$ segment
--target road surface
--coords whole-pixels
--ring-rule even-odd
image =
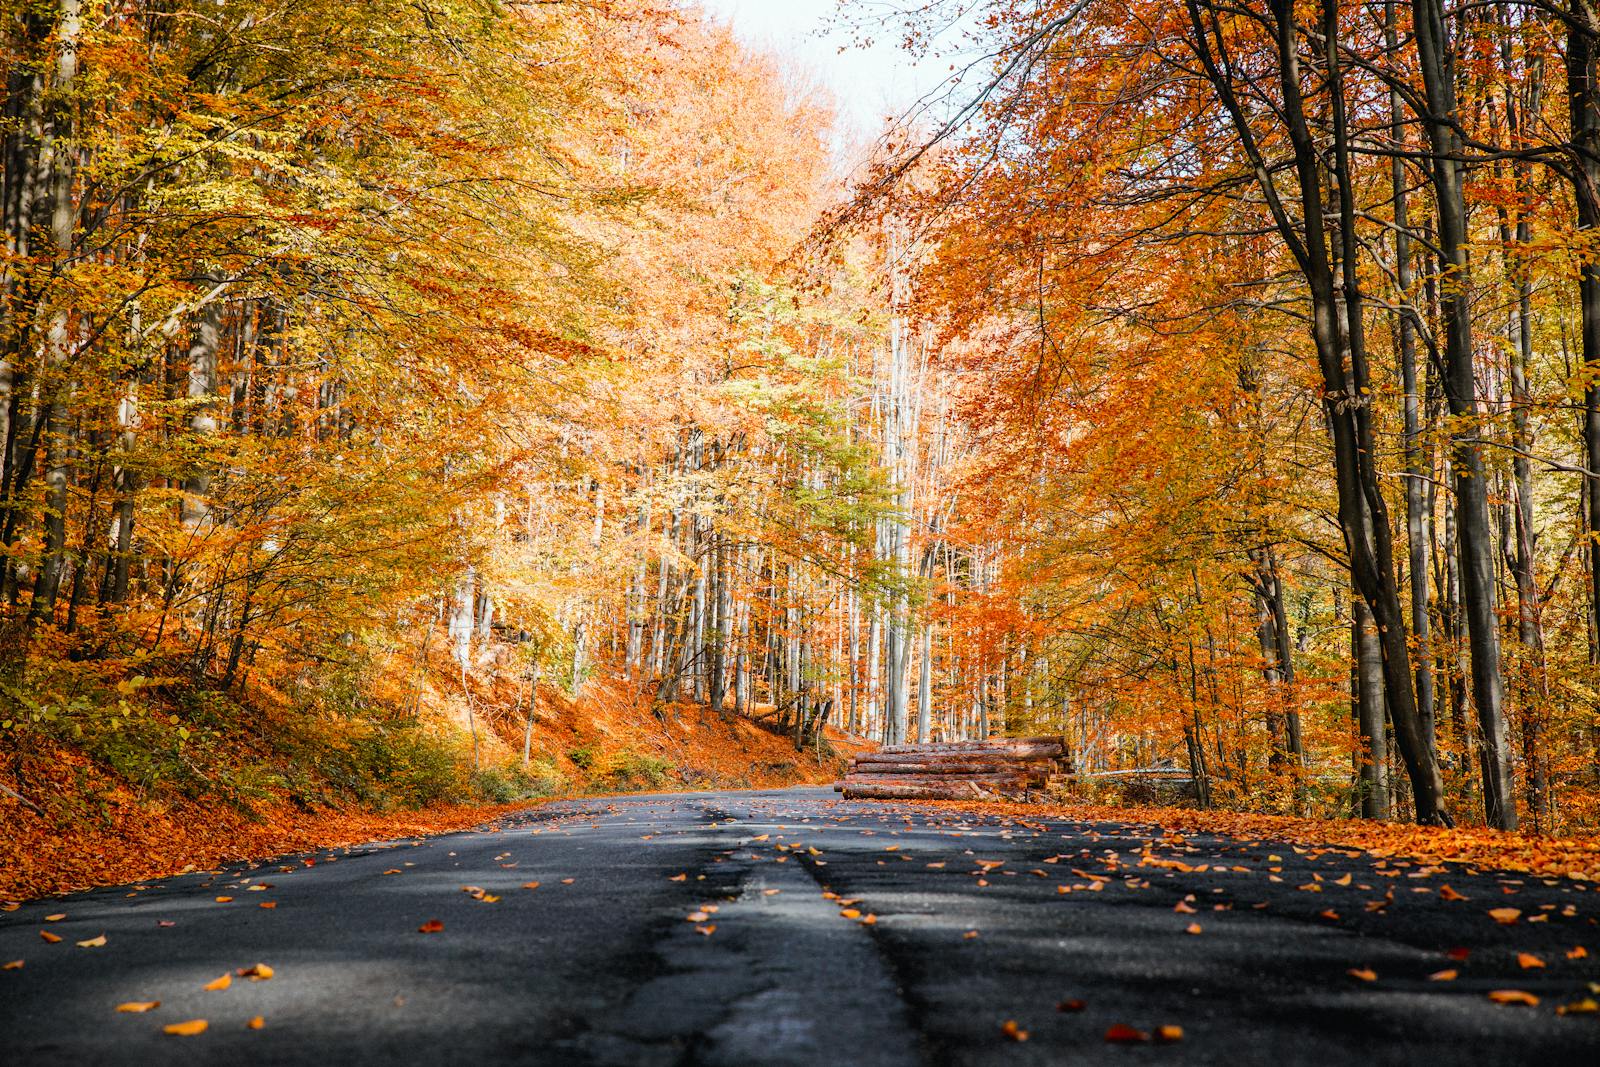
[[[1600,980],[1600,893],[1581,883],[1422,865],[1199,834],[1181,840],[1149,826],[1045,820],[1029,825],[955,811],[840,802],[822,789],[579,800],[536,808],[482,831],[324,852],[29,903],[0,917],[0,963],[23,959],[23,967],[0,971],[0,1064],[281,1064],[837,1065],[1092,1064],[1600,1064],[1600,1015],[1556,1015]],[[1155,1035],[1162,1026],[1181,1027],[1181,1041],[1116,1047],[1103,1039],[1113,1025]],[[196,1036],[166,1035],[164,1025],[203,1018],[208,1028]],[[1499,989],[1532,993],[1537,1006],[1490,1001]],[[261,962],[273,971],[265,981],[236,973]],[[1507,926],[1487,914],[1508,906],[1522,914]],[[118,1004],[156,1001],[147,1013],[118,1012]]]

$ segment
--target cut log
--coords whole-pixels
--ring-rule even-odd
[[[1056,736],[1021,738],[998,738],[985,741],[975,741],[940,743],[921,743],[886,745],[879,750],[879,754],[915,753],[1004,752],[1014,753],[1053,750],[1059,752],[1067,748],[1063,738]]]
[[[952,784],[944,786],[889,784],[852,785],[847,783],[842,790],[844,799],[931,800],[969,800],[981,798],[984,794],[975,784],[969,783],[962,785]]]
[[[883,774],[852,772],[844,779],[847,783],[864,782],[915,784],[933,784],[949,782],[1043,782],[1052,776],[1044,773],[1035,773],[1019,770],[989,770],[977,773],[937,774]]]
[[[991,756],[976,754],[918,754],[914,756],[898,755],[887,758],[871,758],[859,757],[852,762],[852,769],[868,773],[958,773],[967,768],[982,770],[1021,767],[1039,767],[1048,768],[1059,762],[1056,757],[1041,755],[1015,756]]]

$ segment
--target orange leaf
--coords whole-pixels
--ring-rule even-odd
[[[1518,952],[1517,958],[1519,965],[1522,969],[1527,969],[1544,968],[1547,964],[1539,957],[1528,953]]]
[[[208,1027],[208,1022],[203,1019],[195,1019],[183,1022],[170,1024],[163,1027],[163,1032],[171,1035],[182,1036],[195,1036],[205,1031]]]
[[[22,969],[25,961],[22,959],[16,959],[0,964],[0,971],[9,971]]]
[[[1522,913],[1520,909],[1507,907],[1488,910],[1488,914],[1495,922],[1505,925],[1514,924]]]
[[[161,1001],[151,1001],[147,1002],[126,1002],[117,1005],[116,1011],[120,1013],[143,1013],[159,1008]]]
[[[1365,982],[1371,982],[1376,981],[1377,977],[1376,972],[1368,968],[1353,968],[1346,971],[1349,976]]]
[[[1159,1026],[1154,1034],[1158,1043],[1174,1043],[1182,1040],[1184,1035],[1182,1027],[1171,1024]]]
[[[1123,1024],[1114,1024],[1105,1031],[1104,1040],[1109,1043],[1127,1044],[1146,1043],[1150,1041],[1150,1035],[1145,1032]]]
[[[225,974],[205,984],[204,989],[208,991],[219,991],[229,988],[232,982],[232,975]]]
[[[840,913],[842,917],[849,919],[856,919],[860,917],[862,913],[858,909],[852,908],[844,908]]]
[[[42,930],[38,932],[41,939],[48,943],[58,943],[63,939],[59,936],[46,930]]]
[[[65,913],[55,913],[44,917],[44,921],[49,922],[54,922],[62,920],[67,917]]]
[[[1014,1020],[1007,1020],[1002,1024],[1001,1031],[1004,1036],[1014,1041],[1023,1042],[1029,1039],[1029,1032],[1020,1028],[1019,1024]]]
[[[105,946],[107,942],[106,936],[103,934],[90,939],[76,942],[78,947],[92,948]]]
[[[1441,898],[1447,901],[1463,901],[1470,898],[1454,890],[1449,884],[1444,884],[1439,887],[1438,893]]]
[[[1330,920],[1338,920],[1340,917],[1338,912],[1332,909],[1326,909],[1320,913],[1320,917]]]
[[[1175,906],[1173,910],[1178,913],[1183,914],[1195,914],[1197,910],[1183,901],[1179,901]]]
[[[694,923],[701,923],[709,920],[709,916],[704,910],[697,910],[686,916],[686,921]]]
[[[257,1015],[248,1020],[246,1024],[247,1028],[254,1030],[261,1030],[264,1026],[264,1017]]]
[[[669,878],[669,881],[676,882],[685,882],[687,879],[687,873],[685,872]]]
[[[436,919],[425,922],[417,930],[422,933],[429,934],[440,932],[444,929],[444,924]]]
[[[1430,981],[1454,981],[1458,976],[1458,971],[1454,969],[1445,969],[1433,973],[1427,976]]]
[[[277,905],[276,902],[270,901],[263,901],[258,904],[258,907],[264,909],[275,909]]]
[[[1585,946],[1579,945],[1570,950],[1566,954],[1566,958],[1574,960],[1587,958],[1589,954]]]
[[[709,936],[715,932],[717,928],[716,924],[706,924],[695,927],[698,933],[705,936]]]
[[[1488,993],[1488,999],[1495,1003],[1507,1005],[1518,1004],[1530,1006],[1536,1006],[1539,1002],[1539,998],[1530,993],[1519,990],[1496,990]]]
[[[522,884],[522,888],[531,890],[539,888],[541,883],[537,881],[533,881]]]
[[[274,977],[275,973],[274,969],[263,963],[259,963],[248,968],[242,969],[237,973],[242,977],[246,977],[254,981],[268,980]]]
[[[214,899],[219,903],[225,903],[232,902],[233,898],[232,896],[219,896]]]
[[[1202,933],[1202,926],[1198,923],[1190,923],[1186,929],[1186,933],[1193,935],[1197,935]]]

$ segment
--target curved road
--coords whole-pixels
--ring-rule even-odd
[[[398,1064],[720,1065],[1101,1064],[1130,1059],[1168,1064],[1600,1064],[1600,1015],[1556,1014],[1600,979],[1600,894],[1579,883],[1420,865],[1215,836],[1170,837],[1147,825],[1047,821],[1027,824],[958,812],[839,802],[821,789],[582,800],[540,807],[478,832],[319,853],[31,903],[0,918],[0,963],[23,958],[24,966],[0,972],[0,1064]],[[1163,1025],[1182,1027],[1182,1040],[1118,1048],[1103,1037],[1116,1024],[1152,1034]],[[1511,988],[1538,996],[1538,1006],[1493,1003],[1486,994]],[[198,1036],[165,1035],[164,1024],[206,1019]],[[147,1013],[118,1013],[119,1003],[161,1001]],[[267,981],[236,975],[258,962],[273,969]],[[1509,926],[1486,914],[1504,906],[1522,912]],[[1536,956],[1545,966],[1523,968],[1518,952]]]

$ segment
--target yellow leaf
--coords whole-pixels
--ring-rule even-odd
[[[1517,1004],[1532,1006],[1538,1006],[1539,998],[1530,993],[1519,990],[1496,990],[1488,993],[1488,998],[1493,1002],[1506,1005]]]
[[[107,942],[106,936],[103,934],[90,939],[76,942],[79,947],[92,948],[105,946]]]
[[[160,1001],[150,1001],[148,1002],[126,1002],[117,1005],[116,1011],[120,1013],[144,1013],[160,1007]]]
[[[1600,1001],[1590,997],[1575,1002],[1558,1006],[1557,1015],[1580,1014],[1591,1014],[1600,1013]]]
[[[1520,909],[1508,907],[1489,909],[1488,914],[1495,922],[1505,925],[1514,924],[1522,914]]]
[[[208,1022],[203,1019],[195,1019],[179,1023],[169,1024],[162,1028],[165,1033],[178,1036],[194,1036],[204,1032],[208,1026]]]
[[[1352,882],[1352,874],[1347,873],[1339,879],[1334,880],[1334,884],[1341,886],[1349,886]]]
[[[204,985],[204,989],[208,991],[219,991],[229,988],[232,982],[232,975],[225,974]]]
[[[276,974],[273,968],[263,963],[259,963],[239,972],[240,976],[249,978],[253,981],[269,980]]]

